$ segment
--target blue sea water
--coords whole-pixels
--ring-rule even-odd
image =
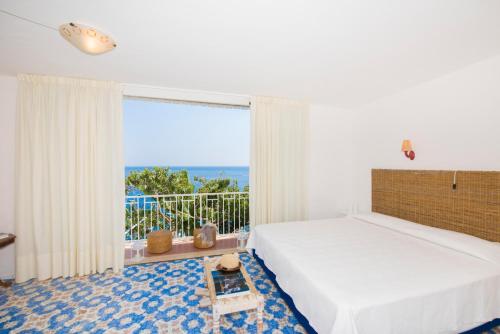
[[[207,179],[213,179],[221,177],[236,180],[241,191],[242,189],[249,184],[249,166],[212,166],[208,167],[192,166],[174,166],[169,168],[173,171],[187,170],[190,179],[195,187],[195,192],[200,187],[200,183],[194,181],[194,177],[204,177]],[[125,166],[125,176],[128,176],[131,171],[140,171],[146,169],[151,169],[154,167],[148,166]]]

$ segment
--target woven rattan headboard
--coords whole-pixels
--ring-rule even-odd
[[[500,172],[466,171],[456,171],[456,189],[453,190],[454,171],[429,171],[372,169],[372,211],[400,218],[421,224],[464,233],[488,240],[500,242]]]

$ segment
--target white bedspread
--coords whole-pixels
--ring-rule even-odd
[[[500,245],[462,234],[428,227],[378,214],[363,215],[325,220],[262,225],[253,229],[248,246],[255,249],[256,253],[275,274],[279,286],[292,297],[297,308],[309,321],[312,327],[320,333],[342,334],[393,333],[455,333],[469,329],[500,317]]]

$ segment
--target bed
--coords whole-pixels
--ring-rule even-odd
[[[433,221],[429,209],[423,206],[424,221],[417,223],[384,214],[374,212],[333,219],[263,225],[255,227],[252,231],[248,245],[276,276],[276,281],[284,292],[291,296],[295,305],[318,333],[344,334],[393,333],[460,333],[500,317],[500,244],[466,234],[430,226],[426,222]],[[417,211],[404,200],[387,201],[387,193],[380,200],[375,193],[373,203],[378,212],[385,211],[384,207],[394,209],[399,207],[397,214],[404,216],[409,209],[413,215]],[[380,191],[379,185],[373,184],[373,192]],[[416,183],[420,193],[423,189],[421,183]],[[401,192],[412,192],[391,186]],[[494,233],[498,226],[493,222]],[[491,197],[485,199],[491,205]],[[457,203],[451,203],[454,211]],[[417,221],[421,219],[417,212]],[[444,193],[441,200],[446,200]],[[434,202],[432,210],[436,211]],[[451,196],[459,197],[456,193]]]

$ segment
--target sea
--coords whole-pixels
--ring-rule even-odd
[[[227,178],[236,180],[241,191],[249,184],[249,166],[175,166],[171,166],[170,170],[174,171],[187,170],[190,180],[195,185],[195,191],[197,191],[201,184],[194,181],[194,176],[207,178],[205,179]],[[153,166],[125,166],[125,178],[129,175],[131,171],[141,171],[145,169],[153,169]]]

